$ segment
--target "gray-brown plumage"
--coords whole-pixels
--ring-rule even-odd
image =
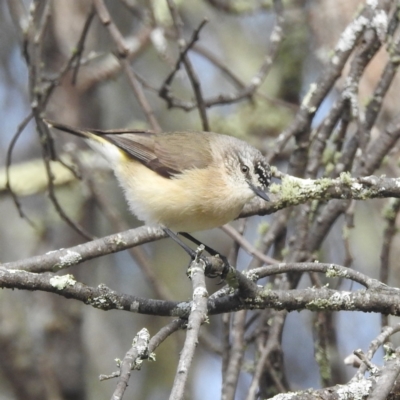
[[[136,159],[140,161],[149,168],[163,176],[168,177],[179,173],[184,170],[195,168],[201,169],[207,167],[212,160],[211,152],[209,146],[204,147],[193,146],[192,141],[194,133],[182,132],[177,132],[173,134],[163,133],[165,134],[145,133],[107,134],[102,136]],[[202,133],[202,135],[214,135],[211,133]]]

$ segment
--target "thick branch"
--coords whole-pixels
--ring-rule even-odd
[[[280,310],[284,309],[290,311],[307,309],[314,311],[338,311],[342,310],[353,311],[374,312],[400,316],[400,289],[388,287],[377,289],[361,290],[353,292],[331,290],[327,288],[309,288],[301,290],[270,290],[254,286],[249,290],[245,291],[240,288],[237,292],[214,297],[208,301],[208,310],[210,314],[217,314],[245,309],[259,309],[272,308]],[[60,276],[48,273],[38,274],[16,270],[10,270],[0,267],[0,288],[31,290],[38,290],[55,293],[64,297],[78,300],[95,308],[106,310],[116,309],[143,314],[165,316],[174,316],[186,318],[190,314],[192,302],[177,302],[147,299],[125,294],[119,294],[102,284],[95,288],[76,281],[72,275]],[[243,294],[247,294],[250,296],[245,298]]]
[[[272,194],[276,195],[271,203],[267,203],[258,199],[253,202],[246,205],[239,217],[247,217],[253,215],[262,215],[271,214],[281,209],[305,203],[314,200],[327,201],[333,199],[344,199],[364,200],[376,198],[396,197],[400,197],[400,178],[392,178],[372,176],[354,178],[348,173],[342,173],[339,178],[334,179],[324,178],[315,180],[298,178],[290,176],[285,176],[282,180],[282,185],[277,185],[273,184],[270,189]]]

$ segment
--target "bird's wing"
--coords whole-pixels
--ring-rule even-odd
[[[53,121],[47,119],[43,121],[50,127],[71,133],[89,140],[96,140],[96,137],[105,139],[148,167],[163,176],[168,177],[182,173],[186,170],[196,168],[202,169],[207,167],[213,162],[212,151],[209,143],[216,134],[208,132],[176,132],[159,134],[152,131],[126,129],[110,130],[80,129]]]
[[[188,169],[197,168],[206,168],[212,161],[212,155],[209,144],[210,133],[204,133],[178,132],[163,134],[156,134],[147,132],[131,131],[124,131],[104,132],[94,131],[92,132],[100,135],[151,169],[163,176],[168,177],[179,174]],[[195,135],[204,135],[200,141]]]

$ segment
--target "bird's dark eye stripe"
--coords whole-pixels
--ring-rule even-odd
[[[270,170],[268,166],[261,162],[257,162],[254,166],[254,170],[256,175],[257,173],[260,183],[264,186],[268,186],[270,181],[271,175]]]

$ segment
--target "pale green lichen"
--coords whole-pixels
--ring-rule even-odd
[[[323,153],[322,158],[322,163],[323,165],[327,165],[329,163],[333,161],[334,154],[335,154],[334,150],[330,147],[326,147]]]
[[[395,208],[397,208],[397,204],[399,200],[400,201],[399,199],[390,199],[389,203],[383,208],[382,214],[383,218],[384,218],[389,221],[393,221],[396,217],[397,215],[397,211],[396,213]]]
[[[118,234],[113,237],[113,242],[119,247],[124,246],[128,243],[122,239],[122,235],[120,234]]]
[[[284,248],[283,248],[281,252],[281,256],[284,258],[285,257],[289,254],[289,249],[290,248],[286,247]]]
[[[279,193],[281,189],[281,185],[274,183],[273,183],[269,186],[268,191],[272,194],[277,194]]]
[[[251,297],[247,298],[244,299],[245,302],[253,305],[262,304],[264,303],[264,298],[268,296],[268,293],[266,293],[262,290],[255,295]]]
[[[256,298],[255,296],[256,301],[253,300],[255,299],[249,299],[249,300],[252,304],[257,303],[264,304],[265,300],[269,298],[272,294],[273,297],[275,297],[273,294],[273,285],[269,283],[264,286],[265,287],[260,287],[260,289]],[[274,306],[276,309],[283,308],[283,303],[279,301],[278,302],[276,298],[274,300]]]
[[[272,176],[275,176],[278,172],[278,170],[276,166],[271,166],[270,169]]]
[[[313,300],[306,304],[306,307],[308,310],[315,311],[327,309],[331,306],[331,302],[329,300],[323,299],[315,299],[317,300]]]
[[[315,184],[319,186],[324,189],[326,189],[332,186],[332,179],[328,178],[320,178],[315,181]]]
[[[324,348],[320,346],[315,346],[315,359],[319,366],[319,368],[320,374],[322,379],[327,380],[331,378],[332,371],[330,365],[330,358],[326,348]]]
[[[229,287],[233,289],[237,289],[239,287],[239,283],[237,277],[235,269],[231,267],[232,268],[229,268],[228,272],[225,278],[225,281]]]
[[[338,399],[341,400],[353,399],[354,400],[361,400],[368,396],[372,388],[372,383],[370,380],[362,379],[362,380],[350,382],[349,384],[339,387],[337,391]]]
[[[400,55],[399,55],[395,52],[397,51],[394,46],[389,50],[390,60],[393,64],[399,65],[400,63]]]
[[[350,172],[342,172],[339,177],[340,181],[344,184],[349,185],[353,184],[352,179]]]
[[[250,374],[254,374],[255,370],[255,363],[250,361],[243,363],[243,364],[241,368],[242,371]]]
[[[316,83],[311,83],[308,91],[304,97],[302,102],[301,107],[308,110],[308,112],[312,113],[315,112],[316,107],[310,107],[309,103],[312,98],[318,87]]]
[[[172,25],[172,20],[171,15],[168,9],[167,4],[166,2],[153,2],[152,5],[153,5],[152,9],[153,15],[160,26],[168,26]],[[178,1],[179,4],[182,1]]]
[[[280,194],[280,200],[292,204],[296,204],[305,199],[323,200],[327,198],[327,192],[335,186],[335,181],[330,178],[326,178],[326,177],[314,180],[310,179],[304,179],[288,176],[282,178],[282,185],[272,184],[269,191],[274,194]],[[352,184],[351,176],[347,173],[341,175],[342,180],[347,184]],[[317,202],[313,206],[314,208],[310,211],[315,211],[319,203]]]
[[[97,288],[101,295],[88,299],[87,303],[96,308],[103,309],[109,309],[111,308],[116,309],[123,310],[125,309],[118,296],[115,292],[109,290],[104,284],[100,284]]]
[[[265,284],[263,288],[263,293],[267,293],[267,294],[271,291],[273,290],[273,286],[272,282],[268,282],[267,284],[266,282],[266,286]]]
[[[335,164],[339,163],[340,160],[342,156],[342,152],[338,152],[340,151],[336,152],[335,151],[333,158],[333,163]]]
[[[312,200],[310,208],[310,213],[311,211],[310,217],[310,221],[312,221],[312,217],[315,212],[317,211],[319,204],[320,206],[320,201],[318,200]]]
[[[335,165],[331,162],[330,162],[326,165],[325,170],[325,175],[328,175],[332,173],[330,172],[333,172],[335,168]]]
[[[393,347],[389,344],[385,344],[383,345],[384,355],[384,360],[387,361],[392,360],[397,358],[397,356],[396,352]]]
[[[50,279],[50,285],[54,287],[59,290],[62,290],[69,286],[74,286],[76,282],[76,281],[73,275],[69,274],[61,276],[55,276]]]
[[[268,222],[262,221],[258,226],[257,233],[261,236],[265,235],[268,231],[270,227],[270,224]]]
[[[254,282],[256,282],[259,278],[258,274],[251,270],[247,271],[245,271],[243,272],[246,277]]]
[[[66,268],[70,266],[78,264],[82,259],[82,255],[77,252],[69,250],[67,250],[65,254],[59,257],[59,262],[58,262],[53,266],[53,270],[55,271]]]
[[[381,167],[383,167],[389,165],[390,165],[391,161],[391,158],[389,156],[385,156],[385,158],[384,156],[381,162]]]
[[[347,271],[343,270],[340,270],[334,267],[336,266],[332,265],[328,267],[326,273],[326,277],[332,278],[339,277],[347,278],[348,276],[348,275]]]
[[[118,302],[116,298],[112,298],[111,299],[109,295],[101,295],[88,300],[88,304],[96,308],[103,309],[107,309],[111,307],[119,310],[123,310],[124,308],[122,304]]]
[[[299,179],[294,179],[291,177],[285,177],[282,179],[282,183],[280,187],[281,191],[282,198],[290,201],[291,200],[297,198],[301,195],[301,191],[300,190],[302,186]]]
[[[310,389],[307,390],[295,392],[291,392],[283,393],[276,395],[269,399],[270,400],[290,400],[295,399],[302,395],[312,395],[313,391]]]
[[[354,309],[354,304],[352,300],[351,299],[351,292],[343,292],[339,293],[335,293],[329,298],[328,302],[334,307],[338,309],[342,307],[342,306],[346,306],[346,310],[350,310]]]

